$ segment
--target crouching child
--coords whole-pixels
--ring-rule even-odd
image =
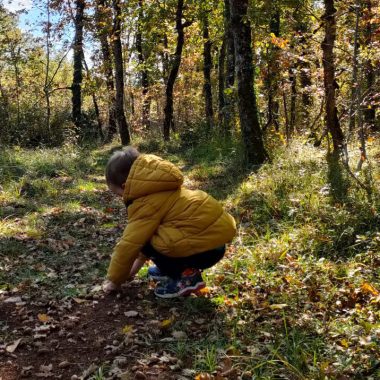
[[[107,292],[116,289],[124,282],[133,278],[147,259],[156,264],[148,269],[148,275],[154,280],[158,281],[155,291],[156,297],[169,298],[184,296],[202,289],[205,285],[202,275],[202,270],[212,267],[223,258],[226,248],[226,244],[232,240],[236,233],[236,226],[233,217],[224,210],[221,204],[208,194],[200,190],[189,190],[183,186],[183,174],[175,165],[154,155],[140,153],[134,148],[128,146],[127,150],[115,152],[109,160],[106,169],[106,179],[109,189],[123,199],[127,207],[128,223],[121,238],[115,247],[108,270],[107,279],[102,288]]]

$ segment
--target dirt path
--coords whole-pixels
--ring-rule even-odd
[[[0,380],[53,378],[57,379],[72,379],[87,378],[102,379],[102,371],[121,379],[186,379],[194,378],[194,371],[185,368],[194,358],[179,355],[175,348],[189,339],[199,342],[209,331],[211,325],[218,324],[219,317],[206,297],[172,301],[156,300],[148,284],[143,284],[138,280],[118,294],[111,296],[95,295],[89,299],[73,298],[45,304],[28,300],[17,294],[3,294],[0,304],[0,314],[3,321],[3,332],[8,333],[7,341],[0,351]],[[178,327],[179,323],[183,330],[174,330],[174,326]],[[197,303],[200,310],[193,310]]]

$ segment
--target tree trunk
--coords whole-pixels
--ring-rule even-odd
[[[336,10],[334,7],[334,0],[324,0],[325,8],[325,13],[323,17],[325,28],[325,37],[322,43],[324,76],[325,96],[325,101],[326,113],[325,118],[326,122],[326,126],[332,137],[334,151],[338,152],[342,149],[344,137],[340,125],[337,113],[335,91],[337,87],[335,79],[335,64],[333,51],[336,37],[336,17],[335,19]]]
[[[122,145],[128,145],[130,142],[130,136],[127,122],[124,111],[124,74],[123,63],[122,46],[120,37],[121,33],[121,17],[122,17],[120,5],[120,0],[113,0],[112,3],[114,12],[113,23],[113,33],[112,40],[115,69],[116,95],[115,109],[116,115],[116,120],[118,127]]]
[[[50,1],[48,0],[46,4],[47,19],[46,34],[46,60],[45,75],[44,86],[43,90],[45,98],[46,106],[46,128],[50,137],[51,121],[51,111],[49,87],[49,82],[50,60],[50,30],[51,26],[50,21]]]
[[[101,140],[104,140],[104,136],[102,128],[102,122],[101,120],[99,108],[96,96],[96,90],[95,88],[91,88],[91,95],[93,102],[93,104],[97,121],[97,123],[98,133]],[[85,57],[83,57],[83,62],[86,72],[87,79],[90,83],[91,79],[91,73],[89,68],[85,59]]]
[[[310,110],[313,103],[313,99],[311,95],[311,87],[312,83],[311,72],[311,68],[309,60],[309,56],[311,55],[309,39],[306,38],[306,34],[309,33],[311,27],[308,16],[306,16],[303,9],[296,8],[293,12],[293,17],[295,21],[294,30],[294,35],[299,36],[298,43],[301,48],[300,56],[295,65],[295,67],[299,73],[299,80],[302,106],[297,113],[301,116],[296,123],[298,125],[310,126]],[[294,80],[297,85],[297,76],[295,72]],[[296,90],[298,92],[297,87]]]
[[[224,115],[224,120],[223,127],[225,136],[231,134],[234,109],[234,98],[233,89],[235,81],[235,53],[234,38],[231,25],[231,18],[230,5],[229,0],[224,0],[225,10],[224,14],[225,24],[226,52],[227,52],[226,65],[226,79],[224,97],[224,101],[225,103],[223,117]]]
[[[355,128],[356,122],[356,117],[355,106],[359,103],[357,102],[358,94],[358,89],[359,85],[358,80],[358,63],[359,43],[358,38],[359,40],[359,29],[360,9],[360,5],[358,0],[356,3],[355,15],[356,17],[355,25],[354,44],[353,60],[352,77],[351,104],[350,103],[349,121],[349,130],[350,134]]]
[[[219,126],[223,126],[223,115],[225,104],[225,98],[224,94],[225,84],[225,69],[226,47],[226,39],[224,35],[223,39],[222,44],[219,51],[218,64],[218,118]]]
[[[251,47],[251,30],[250,23],[247,17],[248,4],[248,0],[230,0],[231,20],[231,24],[234,38],[238,91],[238,99],[240,123],[247,162],[254,164],[261,164],[266,160],[267,156],[264,146],[259,122],[257,106],[253,80],[252,50]]]
[[[205,101],[205,115],[208,128],[213,127],[213,118],[214,114],[213,111],[212,90],[211,79],[212,59],[211,50],[212,44],[209,38],[209,34],[208,15],[206,10],[203,16],[203,63],[204,84],[203,89]]]
[[[83,24],[84,16],[85,0],[76,0],[76,13],[74,21],[75,29],[75,34],[73,48],[73,72],[72,95],[72,115],[73,121],[77,128],[81,130],[82,122],[82,98],[81,89],[83,77],[82,69],[83,49]]]
[[[19,46],[16,52],[16,48],[15,44],[11,43],[10,46],[10,51],[12,63],[14,70],[15,79],[16,91],[17,116],[17,128],[21,127],[20,126],[21,119],[20,102],[20,98],[21,80],[20,71],[18,65],[18,63],[20,59],[20,48]]]
[[[268,47],[267,58],[268,65],[267,66],[267,73],[265,83],[268,94],[267,123],[264,129],[265,130],[273,125],[278,132],[279,128],[279,102],[277,99],[278,94],[279,70],[278,64],[279,60],[279,47],[273,44]],[[277,0],[268,0],[267,7],[270,14],[270,21],[269,25],[270,33],[276,37],[280,37],[280,11],[278,6],[276,3]]]
[[[311,68],[310,63],[307,58],[305,59],[299,59],[298,63],[300,80],[300,86],[302,94],[302,107],[301,112],[303,125],[308,125],[310,116],[310,109],[313,104],[313,99],[311,95],[310,88],[312,84],[311,72]],[[301,33],[301,37],[299,43],[303,48],[301,53],[301,57],[307,57],[311,54],[310,50],[309,41],[304,35],[309,32],[310,28],[309,21],[305,16],[303,12],[297,9],[293,14],[293,16],[296,20],[296,34]]]
[[[177,77],[181,62],[182,51],[184,43],[184,28],[191,24],[187,22],[182,23],[183,13],[183,0],[178,0],[177,6],[176,17],[177,44],[172,63],[172,66],[168,78],[166,88],[166,104],[164,109],[165,119],[164,118],[163,132],[164,140],[169,142],[170,136],[170,130],[173,126],[173,93],[175,81]]]
[[[149,82],[148,71],[146,67],[146,63],[145,58],[143,53],[142,38],[142,33],[143,25],[142,27],[143,17],[143,0],[139,0],[139,10],[138,25],[136,35],[136,48],[138,55],[139,66],[140,72],[142,92],[142,123],[143,127],[147,129],[150,128],[150,108],[149,87]]]
[[[376,105],[372,104],[375,91],[374,89],[376,78],[374,65],[369,57],[364,63],[366,75],[366,86],[367,94],[366,98],[368,99],[365,104],[366,106],[364,110],[364,118],[366,126],[373,130],[377,129],[375,126],[376,124],[375,120],[376,118]],[[372,0],[366,0],[365,5],[367,9],[366,26],[364,31],[365,37],[365,43],[366,47],[370,47],[370,50],[373,42],[373,26],[372,22],[373,16],[372,4]]]
[[[291,83],[291,88],[290,109],[289,132],[288,130],[289,136],[290,138],[294,133],[294,132],[296,125],[296,112],[297,90],[297,84],[295,72],[295,68],[294,66],[289,69],[289,79]]]
[[[95,15],[96,19],[97,35],[100,43],[103,61],[102,66],[106,79],[107,95],[108,117],[108,123],[107,134],[105,140],[108,142],[112,140],[117,131],[115,110],[116,108],[116,103],[114,83],[114,79],[111,53],[108,38],[110,31],[108,26],[111,20],[109,13],[111,10],[105,0],[97,0],[96,3]]]

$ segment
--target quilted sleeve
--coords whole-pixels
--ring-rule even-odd
[[[129,221],[123,233],[122,237],[115,247],[108,270],[107,278],[116,284],[120,284],[124,282],[128,279],[132,266],[141,249],[146,243],[150,241],[153,235],[160,223],[161,217],[158,211],[153,208],[150,204],[136,200],[128,209]]]

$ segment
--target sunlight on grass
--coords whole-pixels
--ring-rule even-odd
[[[203,189],[217,197],[234,216],[237,222],[238,232],[223,261],[204,272],[210,291],[202,296],[189,298],[174,305],[191,319],[212,313],[212,323],[202,323],[196,328],[205,327],[200,337],[172,343],[164,347],[181,360],[189,360],[196,371],[214,372],[225,357],[229,357],[235,367],[245,372],[248,378],[267,379],[282,378],[323,379],[342,374],[348,378],[360,377],[376,366],[380,328],[378,265],[380,248],[379,200],[380,168],[374,165],[371,173],[375,183],[371,200],[344,171],[338,173],[349,185],[338,197],[331,180],[340,167],[329,167],[323,151],[296,141],[287,149],[277,148],[273,161],[253,171],[242,167],[236,143],[223,144],[214,139],[180,149],[178,140],[166,146],[161,142],[141,142],[144,151],[162,155],[183,167],[186,177],[184,185]],[[87,152],[67,146],[60,162],[55,149],[30,151],[16,149],[1,156],[1,192],[0,251],[3,255],[1,283],[16,286],[20,283],[36,283],[40,289],[46,288],[57,297],[74,297],[87,294],[89,288],[105,274],[109,255],[125,220],[119,203],[111,197],[104,182],[104,167],[113,145]],[[173,322],[173,330],[188,331],[188,319]],[[148,265],[137,276],[145,287]],[[378,157],[378,148],[373,145],[369,149],[371,157]],[[357,177],[364,181],[368,173],[368,166]],[[17,260],[20,254],[26,254],[21,266]]]

